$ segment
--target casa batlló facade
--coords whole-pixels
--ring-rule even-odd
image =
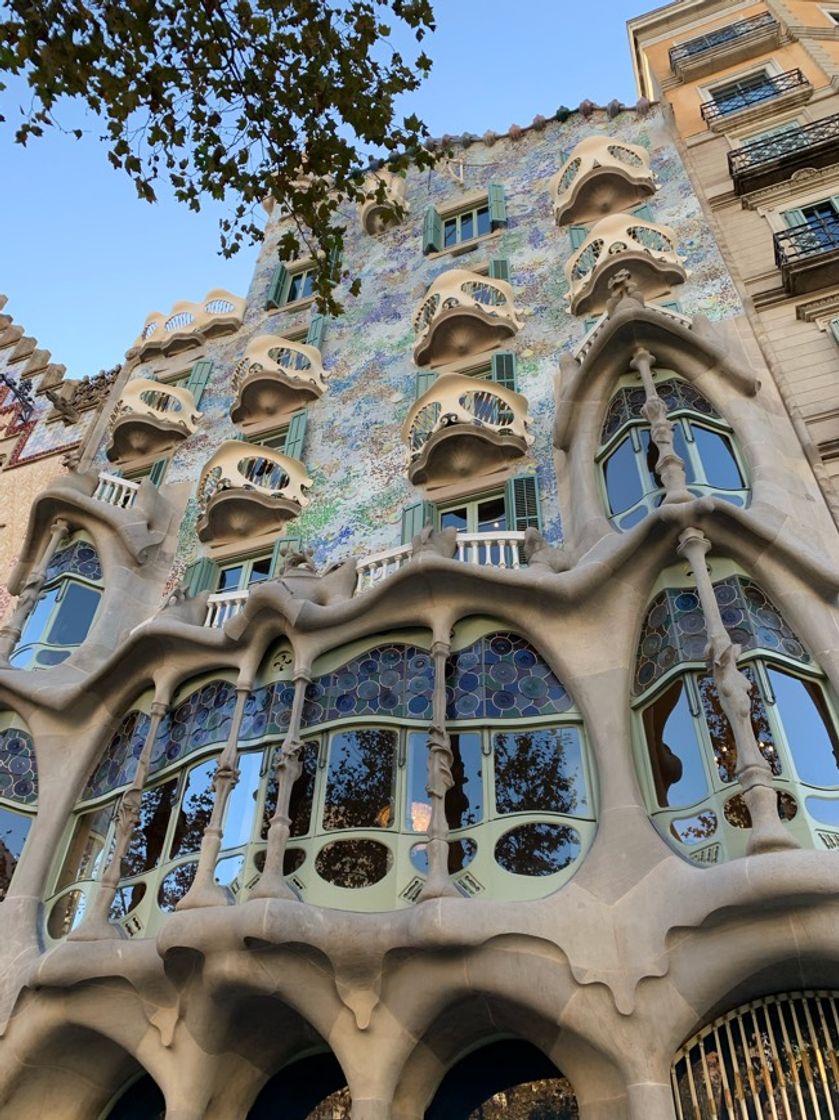
[[[311,261],[276,261],[283,216],[273,214],[247,296],[219,291],[149,316],[128,353],[103,438],[36,499],[10,592],[21,595],[3,630],[0,695],[0,804],[4,843],[1,1116],[74,1120],[352,1119],[826,1117],[838,1111],[839,664],[837,526],[818,478],[690,185],[667,117],[643,100],[636,109],[582,107],[502,136],[455,138],[452,157],[430,174],[371,172],[369,203],[347,217],[343,271],[364,285],[339,318],[321,317],[311,298]],[[404,217],[377,200],[379,183]]]

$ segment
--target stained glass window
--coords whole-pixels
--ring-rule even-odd
[[[378,716],[424,720],[430,719],[433,688],[433,663],[429,653],[411,646],[384,645],[371,650],[353,659],[333,672],[318,677],[307,687],[302,724],[306,727],[349,717]]]
[[[515,719],[564,713],[573,705],[569,694],[550,668],[523,637],[511,633],[496,633],[482,637],[465,649],[451,655],[447,665],[447,720],[480,719]]]
[[[49,582],[63,575],[77,575],[92,582],[102,582],[102,571],[100,561],[95,547],[87,541],[81,539],[77,539],[55,553],[47,569],[45,582]]]
[[[0,797],[26,805],[33,805],[37,802],[38,790],[37,768],[32,738],[27,732],[15,727],[0,731]]]
[[[602,442],[605,443],[628,422],[641,420],[643,416],[641,410],[646,400],[645,390],[640,386],[626,386],[619,388],[611,400],[602,431]],[[682,411],[693,411],[712,418],[719,419],[719,415],[712,405],[690,383],[680,379],[671,379],[657,383],[657,392],[666,404],[669,415]]]

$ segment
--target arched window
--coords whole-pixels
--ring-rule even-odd
[[[626,377],[612,398],[603,427],[598,455],[606,506],[613,524],[622,531],[639,523],[650,510],[661,504],[665,493],[662,482],[656,471],[658,452],[651,439],[649,423],[641,411],[646,399],[639,375]],[[696,496],[716,496],[739,506],[747,505],[749,493],[744,466],[735,447],[730,427],[723,421],[709,402],[690,384],[669,370],[654,370],[657,393],[666,403],[668,415],[674,425],[674,449],[684,462],[687,488]]]
[[[272,1120],[280,1115],[286,1120],[351,1120],[351,1102],[345,1075],[334,1055],[330,1052],[311,1055],[285,1066],[266,1083],[247,1115],[247,1120]]]
[[[37,769],[32,738],[15,715],[7,711],[0,711],[0,901],[5,898],[33,820],[37,801],[38,789]]]
[[[57,551],[50,562],[39,597],[28,617],[9,663],[18,668],[46,668],[66,660],[88,635],[102,595],[102,572],[98,554],[90,540],[83,533],[76,533],[66,546]]]
[[[336,650],[316,663],[303,708],[302,773],[293,787],[285,873],[304,899],[320,905],[377,910],[412,904],[421,891],[427,870],[425,833],[432,813],[427,792],[428,738],[434,682],[433,663],[418,634]],[[449,872],[464,893],[516,898],[544,896],[572,874],[594,836],[595,814],[582,722],[565,688],[525,639],[472,620],[457,631],[447,670],[448,716],[454,784],[444,801],[450,830]],[[111,915],[135,935],[150,932],[187,891],[196,871],[200,842],[213,804],[212,777],[234,713],[235,689],[230,681],[212,680],[186,691],[163,721],[153,749],[139,823],[122,868],[122,881]],[[288,725],[294,690],[287,655],[270,657],[272,678],[250,693],[239,737],[239,779],[228,803],[216,878],[245,898],[264,867],[268,830],[277,800],[276,756]],[[82,794],[48,910],[48,934],[59,938],[77,923],[109,849],[119,792],[132,780],[149,726],[149,698],[126,717]]]
[[[736,784],[736,750],[732,731],[720,704],[713,678],[704,665],[705,625],[696,590],[679,585],[676,573],[654,599],[643,625],[636,662],[633,692],[638,738],[644,745],[641,765],[652,815],[661,832],[677,849],[700,863],[712,863],[745,854],[750,815]],[[773,772],[781,815],[804,846],[839,848],[839,738],[835,716],[825,680],[809,653],[759,586],[720,561],[714,573],[715,594],[730,638],[741,647],[740,667],[752,683],[752,720],[756,739]]]
[[[122,1091],[117,1098],[104,1113],[102,1120],[164,1120],[165,1112],[165,1099],[160,1089],[150,1075],[143,1074]]]

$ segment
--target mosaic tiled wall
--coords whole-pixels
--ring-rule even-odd
[[[597,131],[648,148],[660,189],[650,203],[655,221],[674,227],[690,279],[672,293],[688,316],[698,312],[717,319],[740,314],[740,303],[666,130],[657,114],[643,120],[630,110],[611,120],[600,110],[586,121],[575,114],[565,123],[552,122],[542,131],[528,130],[519,140],[499,139],[491,147],[480,141],[455,151],[463,163],[463,187],[442,171],[413,175],[407,185],[408,217],[397,228],[375,237],[365,234],[350,207],[344,265],[363,282],[359,298],[344,296],[345,314],[327,325],[322,350],[329,386],[324,396],[310,406],[303,459],[313,482],[310,505],[288,530],[303,535],[320,565],[354,555],[364,555],[399,544],[401,510],[419,497],[406,478],[407,453],[399,429],[415,397],[412,315],[430,283],[445,269],[474,267],[498,256],[509,257],[517,306],[524,316],[524,327],[508,346],[518,354],[520,389],[529,400],[535,438],[531,462],[539,477],[545,535],[553,543],[561,537],[561,527],[551,445],[554,398],[553,381],[561,353],[576,346],[584,334],[583,320],[568,314],[563,266],[571,253],[569,232],[555,227],[547,183],[563,162],[563,152]],[[271,223],[255,269],[242,330],[208,347],[216,365],[200,406],[204,417],[198,432],[176,453],[166,481],[194,480],[217,445],[237,432],[229,417],[232,372],[249,339],[257,334],[292,331],[306,325],[311,310],[266,313],[263,309],[270,278],[276,263],[277,223]],[[485,188],[489,182],[503,183],[507,202],[508,228],[463,256],[426,259],[421,252],[422,218],[429,204],[449,204],[461,194]],[[191,502],[182,526],[174,576],[200,554],[194,531],[197,510]],[[136,375],[148,375],[151,366],[139,366]]]

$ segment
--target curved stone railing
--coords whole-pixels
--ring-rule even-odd
[[[641,146],[616,141],[608,136],[589,136],[577,144],[566,161],[549,183],[555,218],[558,224],[575,220],[586,221],[600,213],[621,210],[655,193],[655,185],[649,166],[649,153]]]
[[[326,390],[320,350],[303,342],[295,342],[276,335],[254,337],[250,342],[243,357],[236,365],[231,385],[236,398],[230,411],[234,422],[246,424],[293,410],[318,397]]]
[[[454,425],[469,425],[478,430],[517,437],[529,446],[534,441],[528,431],[527,401],[522,395],[494,383],[458,374],[447,374],[438,378],[427,392],[414,404],[403,426],[403,437],[407,442],[411,459],[416,459],[422,452],[426,444],[437,432]]]
[[[413,324],[417,337],[413,354],[418,364],[424,364],[428,359],[434,333],[442,320],[454,318],[452,312],[461,312],[465,317],[478,316],[484,323],[496,326],[502,336],[516,333],[522,325],[514,306],[514,295],[512,287],[508,282],[491,278],[463,269],[452,269],[442,274],[433,282],[413,316]]]
[[[279,498],[295,503],[302,509],[310,502],[302,492],[313,484],[301,462],[271,449],[237,440],[223,442],[203,468],[198,485],[199,504],[203,510],[217,493],[224,490],[238,490],[257,493],[264,497]]]
[[[110,421],[111,432],[127,417],[147,419],[181,428],[184,435],[192,434],[196,429],[202,414],[196,410],[193,394],[186,388],[168,385],[146,378],[136,378],[126,383]]]
[[[405,200],[406,180],[403,176],[385,169],[370,173],[365,180],[364,187],[367,199],[359,208],[359,215],[362,226],[367,233],[374,235],[395,224],[400,219],[397,215],[406,210]],[[384,197],[381,202],[378,197],[382,183]]]
[[[168,315],[158,312],[150,313],[139,336],[127,353],[127,357],[139,357],[148,352],[159,350],[166,351],[176,342],[192,336],[202,337],[206,334],[221,330],[234,330],[241,326],[245,307],[245,300],[222,289],[212,289],[200,304],[182,300],[174,304]]]

